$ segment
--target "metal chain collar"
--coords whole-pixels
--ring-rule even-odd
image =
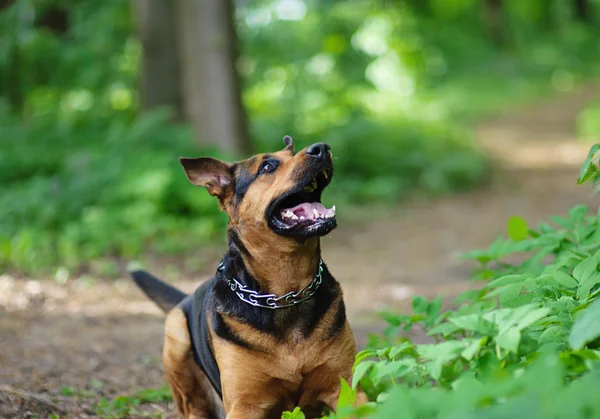
[[[225,278],[232,291],[243,301],[248,304],[258,307],[270,309],[276,309],[290,307],[300,303],[310,298],[315,294],[322,282],[323,261],[320,258],[317,272],[314,276],[312,281],[304,288],[296,293],[292,291],[284,295],[278,297],[274,294],[261,294],[254,290],[249,289],[234,278]],[[218,268],[218,271],[223,271],[225,266],[222,261]]]

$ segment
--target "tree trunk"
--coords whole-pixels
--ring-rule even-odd
[[[134,5],[134,12],[138,27],[138,31],[143,49],[143,58],[141,72],[141,101],[143,110],[150,110],[163,106],[168,106],[175,112],[174,119],[183,119],[183,111],[182,92],[180,80],[180,63],[177,51],[177,45],[174,10],[173,3],[168,0],[135,0]]]
[[[183,100],[186,119],[192,123],[199,143],[203,145],[212,145],[225,152],[235,155],[248,153],[250,149],[246,119],[241,100],[241,90],[235,66],[237,57],[236,34],[233,19],[233,7],[230,0],[174,0],[179,46]]]
[[[590,19],[590,8],[589,1],[587,0],[574,0],[574,9],[575,15],[579,20],[584,21],[589,21]]]
[[[505,40],[503,30],[503,9],[502,0],[484,0],[484,20],[486,29],[492,42],[499,46],[503,45]]]

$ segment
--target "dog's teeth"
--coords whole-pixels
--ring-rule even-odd
[[[315,209],[313,209],[313,214],[314,218],[313,216],[314,219],[319,218],[320,213]]]
[[[334,216],[336,212],[336,208],[335,206],[336,205],[332,206],[331,210],[333,214]]]
[[[304,216],[300,216],[299,219],[301,220],[305,220],[305,217]]]
[[[313,180],[310,184],[305,187],[304,190],[310,193],[311,192],[312,192],[317,188],[317,184],[315,180]]]
[[[291,217],[292,220],[298,220],[298,216],[297,216],[294,214],[292,214]]]
[[[326,180],[328,179],[328,175],[326,170],[323,170],[322,172]]]

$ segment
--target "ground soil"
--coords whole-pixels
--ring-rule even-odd
[[[478,143],[496,162],[497,169],[492,181],[480,189],[454,196],[416,201],[388,209],[374,208],[355,210],[323,244],[324,259],[344,288],[347,308],[360,345],[364,343],[368,332],[380,330],[383,325],[374,314],[385,307],[407,313],[412,295],[444,296],[447,306],[457,294],[474,285],[467,280],[475,265],[457,258],[461,252],[486,246],[505,231],[506,220],[512,215],[522,216],[533,225],[553,215],[562,215],[574,204],[587,203],[595,211],[599,203],[588,187],[575,185],[579,165],[587,154],[588,146],[575,141],[574,129],[577,112],[596,96],[598,85],[585,87],[543,104],[511,111],[484,122],[476,129]],[[160,358],[163,317],[159,310],[124,278],[117,280],[71,280],[62,286],[53,279],[34,280],[5,274],[0,276],[0,418],[48,417],[53,413],[69,418],[98,417],[94,405],[102,398],[136,394],[139,389],[161,387],[164,383]],[[213,250],[203,271],[188,279],[156,269],[186,291],[191,291],[215,269],[219,250]],[[136,416],[175,417],[168,402],[143,405]]]

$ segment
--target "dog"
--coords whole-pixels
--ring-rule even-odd
[[[232,164],[208,157],[179,159],[192,185],[205,187],[229,216],[227,232],[228,248],[212,279],[204,283],[190,296],[142,271],[131,272],[133,279],[146,295],[166,313],[163,359],[166,375],[179,415],[185,419],[216,418],[238,419],[279,418],[283,412],[300,406],[306,417],[321,417],[324,411],[335,410],[340,391],[340,376],[350,383],[356,352],[355,340],[347,319],[341,288],[321,258],[320,238],[336,228],[335,207],[329,209],[321,204],[321,195],[333,177],[333,165],[330,147],[324,143],[316,143],[296,153],[291,137],[285,136],[283,150],[274,153],[260,154]],[[356,405],[367,402],[365,394],[358,388]]]

